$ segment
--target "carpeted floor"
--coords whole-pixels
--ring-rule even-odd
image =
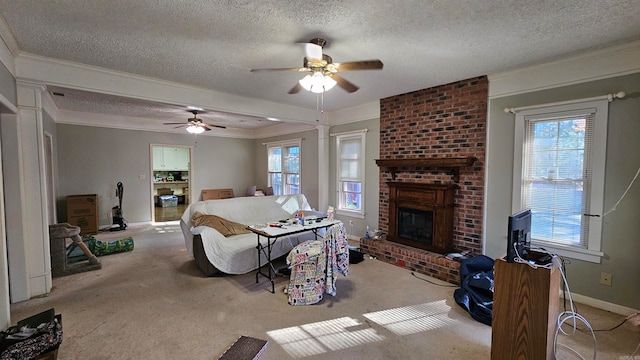
[[[351,265],[348,277],[339,277],[336,297],[327,296],[320,304],[296,307],[288,305],[286,295],[281,292],[288,280],[282,276],[276,280],[276,294],[271,294],[269,281],[255,282],[255,274],[209,278],[204,277],[187,255],[180,229],[176,222],[156,226],[132,224],[126,231],[100,233],[96,237],[101,240],[112,240],[132,236],[136,243],[133,251],[100,257],[103,269],[54,279],[50,295],[11,305],[13,322],[51,307],[62,314],[64,337],[57,359],[216,359],[242,335],[270,341],[261,359],[469,359],[490,359],[491,328],[475,321],[452,300],[454,288],[435,285],[412,276],[409,271],[368,258],[359,264]],[[640,340],[639,328],[625,324],[616,330],[598,333],[598,359],[619,359],[632,353]],[[598,329],[610,328],[621,322],[625,317],[578,305],[578,310]],[[582,353],[585,358],[591,358],[592,344],[589,336],[580,332],[575,336],[559,340]],[[577,359],[568,350],[560,349],[560,359]]]

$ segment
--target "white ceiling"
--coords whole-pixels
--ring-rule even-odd
[[[316,109],[318,97],[305,91],[292,95],[286,93],[303,75],[296,72],[250,72],[251,68],[302,67],[304,48],[301,44],[317,36],[328,40],[324,50],[336,62],[381,59],[385,69],[343,72],[341,76],[361,87],[351,94],[337,87],[324,94],[324,110],[329,112],[371,102],[386,97],[478,76],[503,71],[640,38],[640,0],[534,0],[404,0],[396,1],[380,0],[350,1],[214,0],[190,1],[151,0],[19,0],[0,0],[0,12],[13,35],[21,52],[94,66],[272,102]],[[152,116],[173,121],[189,117],[183,107],[101,95],[59,87],[55,91],[65,93],[65,97],[53,96],[59,109],[131,116]],[[207,122],[234,127],[250,129],[269,124],[265,120],[244,116],[236,117],[208,109]]]

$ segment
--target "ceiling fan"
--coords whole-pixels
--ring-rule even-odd
[[[314,38],[307,43],[305,51],[306,55],[303,61],[303,66],[298,68],[278,68],[252,69],[251,72],[268,71],[290,71],[307,72],[308,74],[289,90],[288,94],[294,94],[303,89],[317,93],[321,93],[330,89],[336,84],[351,94],[360,88],[336,73],[338,72],[358,70],[379,70],[383,68],[383,63],[379,60],[373,60],[355,61],[340,63],[333,63],[331,56],[324,54],[322,50],[327,41],[320,38]]]
[[[210,131],[212,127],[218,127],[216,128],[226,129],[226,127],[221,125],[210,124],[204,123],[201,118],[197,118],[198,110],[187,110],[193,114],[193,118],[188,118],[186,123],[182,122],[174,122],[164,123],[164,125],[180,125],[173,128],[178,128],[182,127],[187,126],[187,131],[191,133],[197,134],[201,133],[205,131]]]

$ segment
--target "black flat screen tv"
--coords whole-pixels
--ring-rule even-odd
[[[512,263],[516,258],[527,259],[527,255],[530,250],[531,236],[531,223],[532,213],[530,209],[524,209],[509,216],[508,221],[507,250],[507,254],[506,258],[507,262]]]

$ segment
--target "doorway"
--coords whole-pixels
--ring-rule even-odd
[[[190,196],[192,174],[191,163],[191,156],[192,148],[189,146],[151,144],[151,170],[152,177],[151,181],[152,217],[154,222],[163,222],[179,220],[191,201]]]

